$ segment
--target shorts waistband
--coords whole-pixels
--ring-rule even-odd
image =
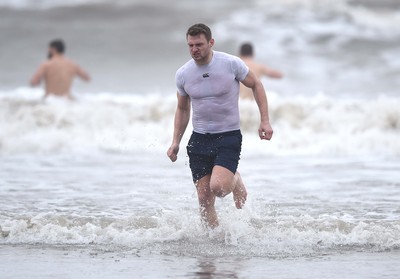
[[[241,130],[239,129],[240,130],[226,131],[228,132],[216,133],[200,133],[193,131],[193,134],[203,136],[215,138],[214,137],[226,136],[235,135],[241,134]]]

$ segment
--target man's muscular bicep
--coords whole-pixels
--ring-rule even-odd
[[[244,85],[249,88],[253,88],[252,89],[256,86],[257,78],[253,72],[251,71],[249,71],[249,72],[244,80],[241,81],[243,85]]]
[[[179,94],[179,92],[177,92],[178,104],[178,109],[186,111],[190,110],[190,100],[189,96],[184,96]]]

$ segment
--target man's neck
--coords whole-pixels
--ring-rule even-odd
[[[239,57],[243,60],[253,60],[253,56],[245,55],[243,57],[243,55]]]
[[[63,54],[54,54],[52,57],[52,58],[57,59],[62,59],[64,57]]]
[[[202,65],[206,65],[210,63],[213,57],[213,50],[211,50],[207,58],[201,61],[195,61],[197,65],[201,66]]]

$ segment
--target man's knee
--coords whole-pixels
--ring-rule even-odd
[[[216,196],[221,198],[226,196],[226,195],[230,193],[231,192],[226,189],[229,189],[229,186],[225,185],[222,181],[213,181],[210,185],[211,192]]]
[[[213,170],[213,173],[211,177],[210,184],[210,188],[214,195],[218,197],[224,197],[230,193],[231,192],[234,178],[234,174],[229,170],[223,167],[219,166],[215,166]]]

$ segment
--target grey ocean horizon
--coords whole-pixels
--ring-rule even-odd
[[[230,1],[94,0],[56,1],[0,0],[0,278],[341,278],[397,278],[400,271],[397,263],[400,255],[400,89],[399,1],[341,0]],[[184,136],[178,161],[172,165],[165,154],[171,140],[176,103],[175,70],[190,58],[185,41],[186,27],[197,22],[205,22],[212,28],[216,42],[215,50],[236,54],[240,43],[250,41],[255,45],[256,59],[285,73],[284,80],[262,79],[268,94],[274,136],[271,142],[261,142],[257,136],[259,117],[254,101],[240,100],[243,147],[239,168],[249,193],[248,202],[243,210],[236,210],[231,195],[216,202],[222,226],[214,231],[205,230],[200,222],[196,191],[192,183],[185,148],[191,129],[190,124]],[[94,80],[88,84],[76,81],[73,92],[78,101],[72,103],[54,98],[41,102],[42,88],[28,88],[29,78],[40,62],[45,59],[47,42],[54,38],[63,38],[67,44],[67,55],[78,62],[92,74]]]

